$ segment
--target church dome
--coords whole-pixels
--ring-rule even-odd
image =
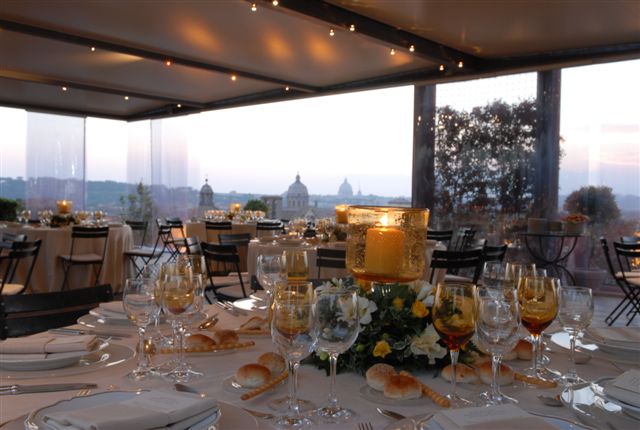
[[[295,182],[290,185],[286,194],[286,208],[307,208],[309,204],[309,195],[307,187],[300,181],[300,177],[299,172],[296,176]]]
[[[199,207],[204,208],[213,208],[214,206],[213,200],[214,194],[212,187],[208,183],[208,179],[205,179],[205,184],[201,188],[199,195]]]
[[[340,186],[338,192],[338,196],[343,197],[352,197],[353,195],[353,191],[352,187],[348,182],[346,177],[343,182]]]

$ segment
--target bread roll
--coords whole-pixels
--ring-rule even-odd
[[[185,340],[185,349],[204,349],[211,348],[217,344],[215,340],[203,334],[199,333],[195,333],[188,336]]]
[[[379,391],[383,391],[385,383],[389,376],[397,375],[395,370],[392,366],[383,363],[375,364],[368,369],[366,373],[366,380],[368,385],[372,388]]]
[[[216,342],[220,344],[231,343],[239,343],[239,338],[238,334],[234,331],[230,330],[218,330],[213,333],[213,338]]]
[[[237,370],[235,376],[236,382],[244,387],[253,388],[258,387],[268,382],[271,377],[271,372],[265,366],[255,363],[251,363],[242,366]]]
[[[479,382],[479,378],[474,369],[464,364],[456,364],[456,378],[457,382],[464,383],[468,383],[475,384]],[[452,369],[451,365],[448,365],[442,369],[441,376],[447,381],[451,382],[452,376]]]
[[[517,358],[520,360],[532,360],[532,344],[525,340],[520,340],[514,349],[517,354]]]
[[[383,389],[384,396],[388,398],[400,400],[412,399],[421,397],[422,393],[422,388],[419,382],[414,377],[405,375],[389,375],[386,380]]]
[[[514,372],[511,367],[501,362],[499,370],[499,373],[497,377],[497,381],[499,385],[508,385],[513,383],[514,379]],[[476,372],[484,384],[491,385],[492,381],[492,363],[487,362],[482,364],[476,368]]]
[[[272,375],[278,375],[282,373],[285,369],[286,365],[284,358],[279,354],[272,352],[268,352],[261,355],[258,359],[258,364],[262,365],[268,369],[269,369]]]

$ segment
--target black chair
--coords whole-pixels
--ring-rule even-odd
[[[635,244],[640,243],[640,236],[621,236],[620,238],[620,242],[626,244]]]
[[[126,220],[125,223],[127,225],[131,228],[135,238],[137,235],[139,238],[139,244],[136,245],[134,239],[134,248],[140,248],[144,247],[145,243],[146,235],[148,227],[148,221],[142,221]]]
[[[235,300],[247,297],[244,283],[247,281],[240,270],[240,259],[235,245],[224,245],[202,242],[200,246],[205,259],[207,268],[208,284],[205,288],[205,297],[210,304],[214,301],[206,294],[209,292],[213,293],[215,300]]]
[[[278,221],[258,221],[256,225],[256,235],[258,238],[264,236],[274,236],[279,234],[282,232],[283,228],[282,222]]]
[[[109,227],[99,227],[73,226],[71,235],[72,240],[69,254],[58,256],[63,266],[64,276],[61,291],[64,291],[68,286],[68,274],[72,266],[91,266],[94,272],[95,280],[93,285],[98,285],[100,280],[101,273],[108,241]],[[76,248],[83,242],[88,242],[94,240],[102,240],[103,244],[101,253],[78,253]]]
[[[153,247],[148,247],[143,245],[139,247],[135,247],[131,249],[124,251],[124,254],[132,264],[135,272],[134,276],[137,278],[141,276],[146,266],[153,260],[157,263],[165,252],[170,252],[166,248],[165,238],[168,242],[171,234],[169,226],[158,226],[158,234]]]
[[[78,318],[87,313],[101,302],[113,301],[113,294],[110,285],[100,285],[92,287],[62,292],[17,295],[9,296],[0,295],[0,339],[22,336],[45,331],[49,329],[75,324]]]
[[[23,242],[27,239],[25,234],[17,234],[6,232],[2,234],[2,238],[0,241],[0,253],[4,249],[11,249],[14,242]]]
[[[16,295],[21,293],[28,289],[33,270],[38,256],[42,240],[38,240],[31,242],[17,241],[13,243],[10,252],[1,259],[6,265],[3,277],[0,281],[0,295]],[[16,276],[19,266],[23,266],[25,275],[23,283],[16,282]]]
[[[451,250],[456,251],[461,251],[469,249],[470,245],[473,241],[475,237],[476,232],[474,229],[463,227],[458,230],[455,236],[455,243],[450,248]]]
[[[185,253],[188,255],[200,255],[202,254],[200,242],[197,237],[186,237],[185,240]]]
[[[483,262],[482,257],[483,253],[483,249],[476,249],[464,251],[436,250],[433,251],[431,262],[431,273],[429,279],[431,283],[438,280],[436,273],[440,273],[440,269],[445,270],[444,281],[451,281],[472,282],[476,285],[481,274]],[[458,269],[471,269],[473,273],[472,277],[457,276]]]
[[[159,236],[163,245],[161,252],[170,254],[167,260],[168,262],[174,261],[181,252],[180,246],[184,247],[185,243],[182,238],[175,239],[173,235],[173,231],[174,227],[162,219],[158,218],[156,221]],[[181,230],[178,226],[178,230]]]
[[[346,266],[346,249],[324,248],[318,247],[316,251],[317,253],[316,259],[317,273],[317,278],[321,280],[321,270],[323,267],[330,268],[344,269]]]
[[[233,245],[235,246],[240,259],[240,267],[245,271],[247,266],[248,250],[249,243],[251,239],[251,233],[236,233],[234,234],[219,234],[218,237],[219,244],[226,245]]]
[[[508,244],[498,245],[487,245],[486,242],[482,248],[483,251],[482,258],[483,263],[491,261],[497,261],[502,262],[506,254],[508,248]]]
[[[435,240],[444,243],[448,247],[451,240],[453,236],[453,230],[438,230],[428,229],[427,235],[427,239],[431,240]]]
[[[207,242],[218,242],[218,235],[222,233],[224,234],[228,234],[232,232],[232,221],[205,221],[206,239]]]
[[[634,258],[640,258],[640,249],[637,244],[624,244],[620,242],[614,242],[613,246],[616,254],[617,268],[615,267],[611,258],[607,241],[604,237],[600,239],[609,272],[622,292],[624,296],[616,306],[604,320],[608,325],[612,325],[624,312],[631,308],[627,313],[628,319],[627,325],[629,325],[633,319],[640,311],[640,277],[635,277],[631,270],[630,262]]]

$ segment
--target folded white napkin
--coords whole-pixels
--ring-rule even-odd
[[[216,402],[212,399],[186,393],[177,393],[154,391],[144,391],[134,398],[125,401],[102,404],[93,407],[69,411],[52,412],[44,415],[43,420],[49,428],[57,430],[119,430],[127,428],[140,430],[166,428],[174,430],[182,430],[196,424],[200,425],[219,410]]]
[[[99,310],[106,315],[109,314],[126,318],[126,313],[124,309],[122,301],[114,301],[110,302],[99,303]]]
[[[551,424],[539,417],[531,415],[515,405],[508,404],[488,407],[478,407],[458,409],[443,410],[435,414],[433,419],[441,426],[443,430],[458,430],[462,429],[471,430],[501,430],[524,429],[549,430],[558,430],[559,428]]]
[[[613,398],[633,406],[640,407],[640,370],[636,369],[631,369],[618,376],[615,379],[604,386],[604,393]]]
[[[57,336],[50,334],[40,334],[32,336],[17,338],[11,338],[0,342],[0,355],[11,354],[46,354],[84,351],[88,352],[94,350],[98,343],[98,341],[95,335],[62,336]]]
[[[640,342],[640,331],[634,328],[628,327],[591,327],[587,329],[587,334],[596,340],[602,343],[618,344],[622,345],[627,344],[631,344],[638,345]]]

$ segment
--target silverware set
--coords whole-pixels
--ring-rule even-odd
[[[245,316],[249,314],[245,311],[234,306],[232,302],[228,301],[217,301],[213,303],[218,306],[224,310],[230,313],[235,316],[241,316],[239,315]]]
[[[31,393],[37,393],[74,390],[88,390],[97,388],[97,384],[93,383],[60,383],[58,384],[21,385],[16,384],[0,386],[0,395],[13,395]]]

